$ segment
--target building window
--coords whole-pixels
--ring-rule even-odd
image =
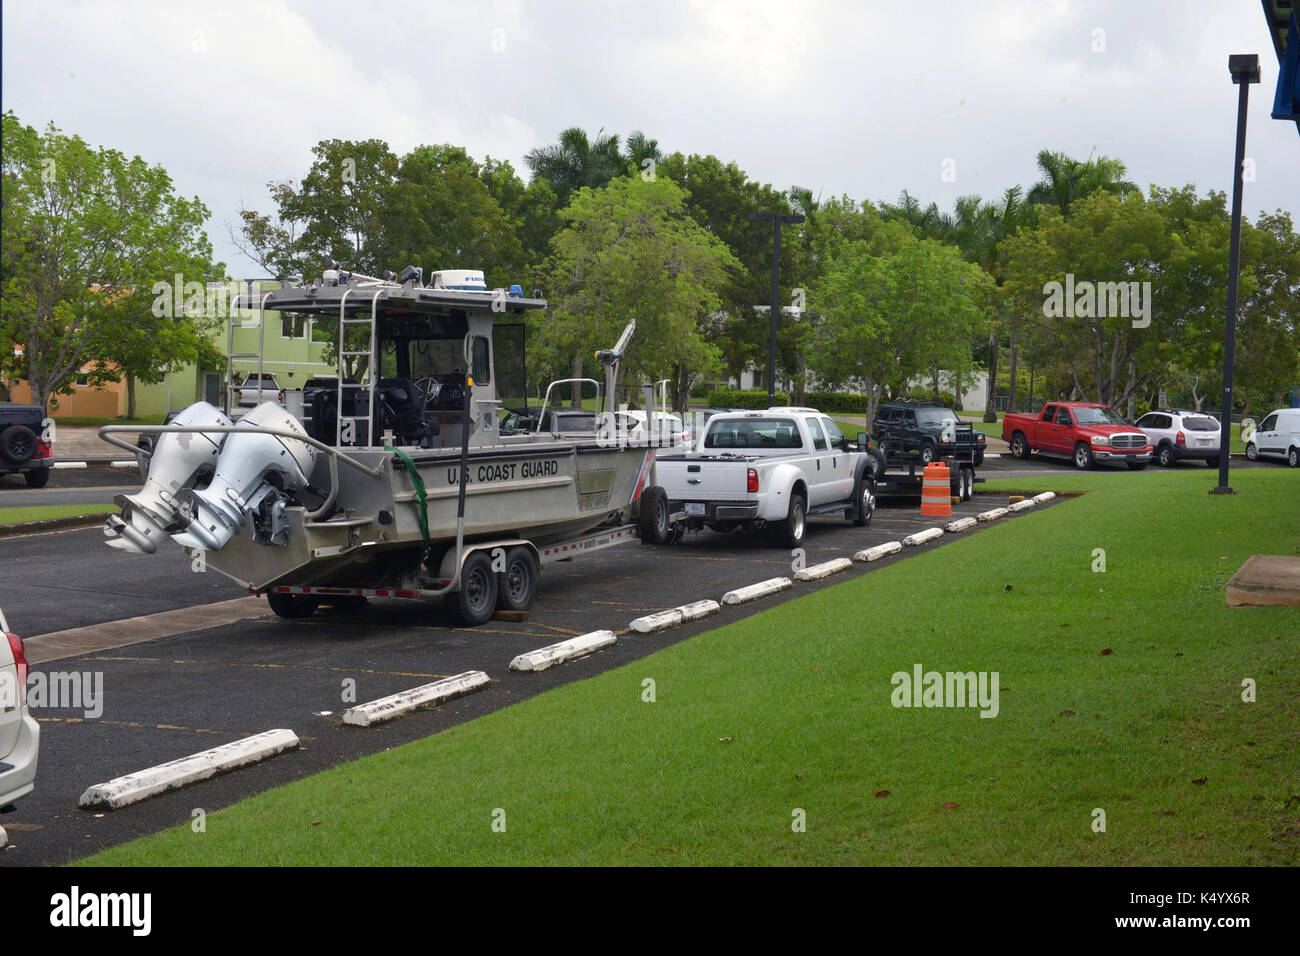
[[[80,388],[90,387],[90,378],[89,373],[83,372],[79,372],[74,375],[74,379],[73,381],[74,387],[82,387]]]

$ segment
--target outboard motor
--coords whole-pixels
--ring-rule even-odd
[[[207,488],[190,492],[186,495],[191,511],[190,520],[183,533],[173,535],[173,539],[184,547],[212,551],[221,549],[249,517],[253,518],[255,537],[260,543],[283,545],[287,542],[288,525],[282,514],[287,503],[283,492],[306,488],[316,460],[316,450],[304,442],[251,431],[245,435],[237,431],[229,434],[217,460],[215,475]],[[304,427],[276,402],[268,401],[249,412],[237,423],[236,428],[266,427],[287,430],[306,437]]]
[[[215,465],[225,434],[160,433],[150,458],[144,487],[137,494],[117,496],[114,500],[122,509],[122,514],[108,517],[104,529],[108,545],[118,550],[148,554],[155,553],[158,543],[184,520],[181,492],[193,484],[200,470]],[[172,421],[174,425],[201,427],[208,426],[232,426],[231,419],[207,402],[199,402],[185,409]]]

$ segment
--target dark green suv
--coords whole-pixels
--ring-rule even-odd
[[[984,434],[975,430],[969,423],[961,421],[950,408],[913,400],[886,402],[880,406],[874,419],[872,437],[888,458],[917,457],[923,465],[942,458],[955,458],[981,466],[987,440]]]

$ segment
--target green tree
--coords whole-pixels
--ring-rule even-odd
[[[719,307],[726,270],[736,262],[724,244],[699,226],[685,211],[686,193],[666,178],[619,177],[602,189],[581,188],[562,214],[567,226],[553,239],[550,265],[551,313],[536,328],[536,344],[552,357],[584,355],[613,343],[629,320],[636,319],[637,331],[624,363],[625,375],[639,383],[670,379],[673,406],[683,412],[691,385],[701,375],[715,371],[721,362],[718,349],[705,333],[706,318]]]
[[[990,281],[981,268],[963,260],[957,249],[933,240],[915,238],[909,225],[896,222],[883,224],[872,239],[847,241],[829,260],[811,298],[817,312],[826,317],[809,357],[812,370],[829,385],[859,388],[868,395],[867,417],[870,422],[883,395],[903,393],[911,380],[941,368],[959,374],[971,370],[971,354],[966,342],[981,332],[986,321]]]
[[[149,307],[155,282],[171,283],[178,272],[186,282],[204,283],[221,277],[224,267],[212,261],[212,250],[203,228],[209,212],[199,199],[176,196],[167,170],[108,148],[93,149],[77,136],[64,134],[50,124],[43,133],[22,124],[11,110],[3,115],[3,205],[0,216],[3,239],[0,255],[0,341],[23,346],[23,372],[31,385],[34,403],[45,405],[52,394],[67,390],[81,366],[94,361],[91,383],[112,380],[123,374],[152,380],[163,366],[173,366],[197,356],[202,336],[188,316],[154,313]]]
[[[533,149],[526,154],[525,161],[533,175],[546,180],[562,205],[567,204],[574,193],[581,188],[598,188],[625,172],[626,160],[620,150],[620,137],[616,134],[605,134],[602,128],[592,140],[580,127],[571,127],[561,132],[557,143]]]

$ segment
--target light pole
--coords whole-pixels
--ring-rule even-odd
[[[1257,54],[1235,54],[1229,56],[1229,69],[1233,83],[1239,87],[1234,174],[1228,283],[1225,329],[1224,374],[1218,485],[1210,491],[1214,494],[1233,494],[1229,483],[1229,458],[1231,438],[1231,417],[1235,345],[1235,331],[1240,260],[1240,243],[1244,161],[1249,85],[1260,82],[1259,58]]]
[[[772,221],[774,228],[774,240],[771,297],[768,382],[769,406],[775,405],[775,379],[777,336],[777,322],[780,308],[779,299],[779,272],[781,227],[782,223],[801,223],[805,221],[805,216],[799,214],[751,213],[750,221]]]

